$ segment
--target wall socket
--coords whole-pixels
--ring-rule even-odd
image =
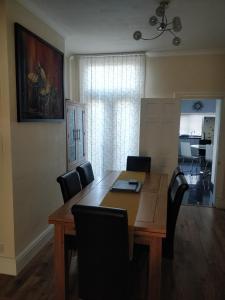
[[[1,244],[0,242],[0,253],[4,253],[4,244]]]

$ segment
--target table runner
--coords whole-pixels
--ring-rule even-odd
[[[128,216],[129,238],[129,254],[131,260],[133,256],[133,227],[135,222],[140,200],[140,193],[125,192],[113,192],[109,191],[102,201],[100,205],[105,207],[109,207],[126,209],[127,211]],[[145,173],[143,172],[139,172],[123,171],[118,177],[116,180],[120,179],[121,180],[125,180],[134,179],[139,181],[144,184],[145,177]]]
[[[133,226],[135,222],[136,218],[137,211],[139,206],[140,197],[140,193],[125,192],[113,192],[109,191],[102,201],[101,206],[109,207],[126,209],[127,210],[128,218],[128,224],[129,226]],[[118,176],[117,180],[120,179],[125,180],[134,179],[139,181],[143,183],[145,179],[145,173],[143,172],[138,172],[124,171]]]

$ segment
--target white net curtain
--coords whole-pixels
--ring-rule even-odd
[[[121,170],[126,168],[126,155],[137,155],[139,151],[139,137],[140,103],[144,93],[145,65],[145,58],[144,54],[133,54],[129,55],[115,55],[93,56],[79,56],[80,96],[81,102],[85,103],[87,107],[87,122],[88,160],[91,161],[95,175],[100,175],[106,170]]]

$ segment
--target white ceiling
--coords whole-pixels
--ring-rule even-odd
[[[104,53],[123,52],[146,51],[150,52],[185,51],[212,50],[225,49],[225,0],[171,0],[170,4],[167,10],[167,16],[169,20],[175,16],[180,16],[182,22],[183,28],[179,35],[182,40],[181,46],[176,47],[172,45],[172,36],[168,33],[163,34],[160,38],[152,41],[137,41],[133,39],[133,32],[140,29],[145,35],[150,37],[154,35],[155,31],[148,23],[149,17],[155,14],[155,10],[159,3],[159,0],[17,0],[22,4],[43,20],[66,38],[66,47],[67,53]]]

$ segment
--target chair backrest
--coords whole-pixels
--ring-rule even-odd
[[[189,158],[192,158],[192,156],[190,144],[189,142],[180,142],[181,150],[181,156]]]
[[[206,144],[206,145],[205,160],[208,161],[212,162],[210,161],[212,161],[213,151],[213,144]]]
[[[91,164],[90,162],[86,162],[81,165],[77,167],[77,170],[79,174],[82,187],[83,188],[93,181],[94,180],[94,176]]]
[[[128,226],[127,211],[122,209],[118,209],[102,207],[98,207],[79,205],[74,205],[71,210],[73,215],[77,234],[78,256],[78,273],[79,297],[85,300],[116,300],[114,299],[122,300],[127,299],[128,287],[129,248],[128,243]]]
[[[66,202],[74,196],[79,192],[80,192],[82,188],[78,172],[75,170],[73,170],[69,172],[62,175],[57,178],[57,181],[60,185],[63,197],[64,203]]]
[[[176,176],[174,181],[171,187],[170,193],[168,195],[168,199],[167,220],[167,236],[168,238],[173,237],[175,229],[177,219],[181,203],[185,192],[189,187],[189,186],[183,174],[180,174]]]
[[[169,185],[168,190],[168,194],[170,194],[172,186],[173,186],[175,179],[177,176],[182,174],[183,175],[185,174],[182,172],[180,167],[178,166],[174,169]]]
[[[151,157],[145,156],[127,156],[127,161],[126,170],[129,171],[135,171],[146,172],[150,172],[151,166]]]

